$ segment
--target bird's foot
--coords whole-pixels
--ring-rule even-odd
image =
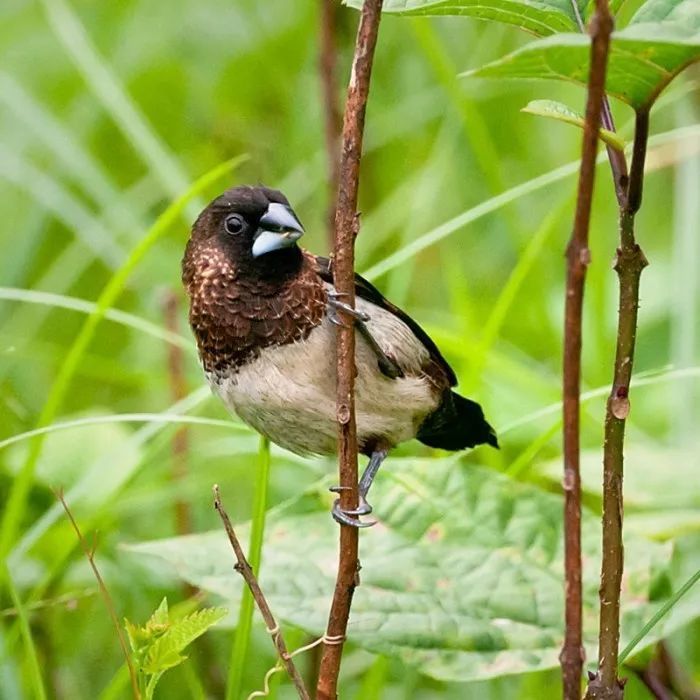
[[[357,321],[365,323],[370,320],[369,315],[354,308],[344,302],[340,301],[339,297],[343,296],[347,296],[347,294],[333,291],[328,293],[329,318],[334,325],[345,326],[338,316],[337,311],[341,310]]]
[[[372,512],[372,508],[362,495],[359,499],[358,507],[354,509],[345,510],[340,507],[340,499],[336,499],[333,504],[331,511],[332,516],[338,523],[347,525],[352,527],[363,528],[370,527],[376,524],[377,520],[364,521],[360,520],[358,516],[366,515]],[[332,486],[330,490],[336,493],[348,487]]]

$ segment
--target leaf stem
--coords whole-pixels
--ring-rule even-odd
[[[345,108],[338,192],[335,216],[335,238],[333,268],[334,285],[337,292],[344,295],[344,301],[354,307],[354,244],[358,229],[357,207],[360,164],[366,107],[369,93],[370,79],[381,14],[382,0],[365,0],[360,18]],[[343,647],[354,590],[358,582],[358,528],[340,525],[339,558],[335,589],[328,621],[317,687],[317,700],[335,700]],[[357,507],[358,497],[357,441],[354,396],[355,358],[355,332],[350,318],[343,318],[347,325],[337,327],[337,384],[336,407],[338,430],[339,473],[341,509],[349,510]]]
[[[613,24],[607,0],[596,0],[596,10],[591,23],[591,59],[575,219],[571,238],[567,248],[567,273],[565,311],[563,379],[564,462],[564,475],[565,599],[565,637],[560,659],[562,670],[564,700],[579,700],[581,692],[581,677],[583,661],[582,620],[581,503],[580,460],[580,399],[583,296],[587,266],[589,262],[588,235],[594,182],[598,132],[603,101],[609,45]]]

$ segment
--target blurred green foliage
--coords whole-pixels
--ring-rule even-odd
[[[483,545],[501,562],[508,523],[520,522],[514,513],[535,513],[533,540],[520,541],[546,559],[547,590],[556,598],[556,544],[537,518],[556,520],[558,487],[560,363],[565,245],[572,219],[575,165],[540,182],[534,179],[578,158],[579,131],[519,113],[531,99],[556,99],[580,111],[585,95],[576,85],[462,80],[457,74],[500,58],[526,42],[518,29],[468,19],[386,18],[382,22],[369,107],[360,197],[363,226],[358,242],[358,267],[427,328],[456,370],[462,392],[478,399],[501,433],[502,451],[478,450],[447,472],[438,455],[413,442],[400,448],[378,477],[377,515],[394,524],[389,534],[377,528],[362,535],[366,583],[402,580],[422,547],[438,557],[419,522],[448,523],[463,539],[463,554]],[[306,247],[326,254],[327,179],[318,67],[318,3],[131,0],[119,3],[7,0],[0,5],[0,210],[3,214],[0,286],[56,293],[93,302],[168,205],[197,178],[227,159],[248,153],[233,181],[262,182],[284,190],[307,228]],[[0,600],[0,696],[15,699],[36,695],[37,666],[48,698],[128,698],[128,681],[114,632],[90,572],[50,487],[62,486],[84,533],[99,531],[97,560],[121,616],[145,621],[166,593],[172,602],[189,596],[174,568],[155,555],[135,556],[139,543],[179,535],[178,504],[188,506],[193,533],[218,529],[209,489],[217,481],[235,522],[250,518],[258,438],[237,423],[188,426],[184,479],[173,479],[175,425],[132,414],[183,413],[216,419],[228,417],[203,387],[181,301],[175,341],[185,346],[187,398],[174,405],[163,333],[113,317],[100,322],[59,407],[56,420],[103,416],[105,421],[50,434],[42,446],[18,541],[7,563],[12,585]],[[652,134],[687,128],[654,140],[637,234],[652,265],[644,272],[636,367],[646,378],[633,390],[629,434],[628,551],[650,559],[629,561],[629,589],[662,602],[700,562],[697,420],[698,192],[700,188],[698,72],[690,70],[674,82],[652,111]],[[0,293],[0,441],[36,427],[56,378],[86,316],[46,298]],[[437,674],[413,653],[399,653],[380,633],[362,649],[363,626],[343,665],[344,698],[547,698],[559,695],[556,669],[463,683],[474,668],[459,662],[460,675]],[[596,190],[585,314],[584,387],[592,393],[585,405],[582,440],[591,457],[583,473],[594,545],[605,387],[611,378],[616,318],[616,279],[610,268],[616,240],[616,208],[607,166],[601,166]],[[288,515],[294,546],[263,549],[263,569],[294,571],[287,581],[274,576],[268,585],[294,591],[289,608],[306,600],[304,581],[335,534],[320,486],[332,482],[333,460],[303,460],[273,448],[269,503]],[[165,295],[179,290],[179,259],[199,201],[146,254],[129,277],[115,307],[165,328]],[[189,660],[162,677],[161,697],[221,697],[232,640],[230,626],[194,642]],[[694,622],[700,595],[691,590],[670,627],[669,648],[686,672],[700,683],[700,627]],[[487,483],[493,519],[455,510],[453,484],[476,467],[470,480]],[[243,678],[244,689],[258,689],[275,656],[258,616]],[[422,614],[450,616],[463,600],[478,611],[479,596],[460,588],[454,600],[435,583]],[[14,476],[27,460],[28,441],[0,450],[0,500],[4,505]],[[400,512],[396,488],[401,478],[451,502]],[[345,85],[357,13],[338,7],[341,87]],[[290,611],[292,647],[323,630]],[[503,582],[517,614],[532,613],[521,587]],[[612,104],[622,136],[629,140],[631,112],[624,105]],[[626,698],[651,697],[631,671]],[[222,554],[196,565],[215,574],[227,566]],[[411,627],[398,615],[394,639],[403,645]],[[586,561],[587,573],[593,606],[598,563]],[[632,17],[640,2],[631,0],[620,8],[623,19]],[[30,630],[38,662],[32,663],[23,629]],[[204,194],[212,198],[229,183],[224,176]],[[239,596],[242,583],[232,572],[227,585]],[[551,644],[556,645],[556,615],[549,611]],[[109,422],[112,414],[131,414],[132,422]],[[646,621],[644,600],[634,624]],[[288,684],[272,691],[292,698]],[[466,646],[458,626],[452,641]],[[413,651],[427,642],[417,633]],[[370,585],[357,594],[372,600]]]

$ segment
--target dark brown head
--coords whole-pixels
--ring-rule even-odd
[[[188,277],[188,267],[196,265],[207,265],[207,258],[211,258],[211,263],[227,264],[236,269],[239,275],[265,278],[282,271],[300,261],[301,253],[295,244],[305,231],[286,198],[281,192],[264,187],[239,186],[230,189],[214,200],[206,207],[195,222],[183,262],[183,276]]]
[[[305,231],[286,199],[279,191],[263,187],[240,186],[230,189],[209,204],[195,221],[182,263],[182,276],[190,301],[190,320],[206,370],[219,372],[255,357],[262,348],[294,341],[306,336],[312,327],[321,321],[325,307],[325,294],[321,280],[296,242]]]

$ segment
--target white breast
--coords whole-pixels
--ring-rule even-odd
[[[335,452],[337,435],[335,396],[335,328],[326,317],[303,341],[265,349],[257,359],[225,377],[208,377],[214,392],[247,423],[279,445],[299,454],[315,453],[324,454]],[[419,370],[429,353],[407,326],[394,315],[359,298],[356,306],[371,317],[366,325],[381,348],[395,360],[406,374],[403,378],[391,379],[380,373],[374,353],[361,336],[356,333],[356,356],[358,371],[356,382],[356,413],[359,442],[382,436],[392,445],[412,438],[426,415],[437,407],[437,397],[429,381]]]

